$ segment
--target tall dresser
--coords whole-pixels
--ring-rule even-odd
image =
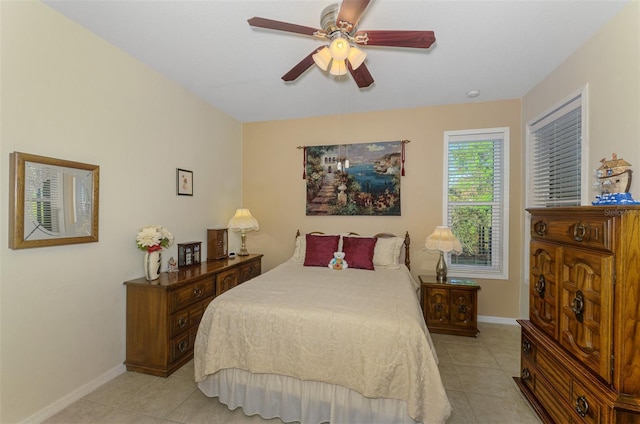
[[[193,358],[193,348],[199,323],[209,303],[217,296],[241,283],[261,274],[261,254],[253,254],[232,259],[205,262],[198,265],[181,268],[175,273],[161,273],[160,278],[151,282],[141,278],[125,282],[127,293],[126,330],[126,370],[166,377]]]
[[[529,320],[521,320],[521,375],[514,378],[524,395],[545,423],[584,423],[623,424],[640,423],[640,206],[590,206],[584,207],[542,208],[530,209],[531,217]]]

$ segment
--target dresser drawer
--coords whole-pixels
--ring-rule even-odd
[[[216,276],[216,296],[218,296],[226,291],[231,289],[238,284],[238,269],[232,269],[227,271],[220,273]]]
[[[589,424],[602,424],[606,422],[605,414],[602,413],[607,407],[601,403],[597,397],[578,382],[574,380],[572,384],[571,399],[570,403],[580,418],[577,422]]]
[[[613,228],[612,221],[612,217],[604,216],[591,216],[585,217],[565,216],[567,217],[539,215],[532,214],[530,231],[532,239],[542,239],[572,245],[608,250],[612,250],[612,234]]]
[[[193,305],[183,309],[171,315],[170,334],[171,338],[193,326],[197,326],[199,323],[208,305],[213,299],[213,297],[207,297],[207,298]]]
[[[170,352],[169,361],[172,362],[176,361],[180,359],[184,356],[192,353],[195,342],[197,331],[197,326],[192,328],[188,331],[170,340]]]
[[[536,383],[534,392],[540,401],[544,404],[546,411],[553,419],[555,423],[570,423],[572,418],[571,411],[567,408],[565,400],[560,398],[560,397],[553,389],[545,379],[538,377]]]
[[[202,300],[207,297],[213,296],[215,294],[214,289],[215,285],[213,277],[196,281],[182,288],[173,291],[171,295],[170,308],[170,313],[177,311],[186,306],[195,302]]]
[[[537,347],[535,343],[527,336],[522,331],[521,340],[521,345],[522,357],[527,359],[529,361],[535,363],[537,354]]]
[[[238,270],[238,283],[242,283],[247,281],[261,274],[261,261],[254,261],[247,264],[240,266]]]
[[[560,395],[562,399],[569,401],[571,394],[571,385],[572,377],[564,368],[557,363],[547,351],[543,349],[539,349],[536,358],[536,364],[540,371]]]

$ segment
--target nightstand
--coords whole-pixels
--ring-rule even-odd
[[[420,275],[421,289],[421,302],[425,321],[431,333],[437,333],[475,337],[479,331],[477,327],[477,293],[480,287],[475,281],[466,279],[450,279],[445,283],[437,283],[434,277]]]

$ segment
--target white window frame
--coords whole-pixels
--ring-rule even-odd
[[[453,277],[493,279],[508,279],[509,273],[509,172],[509,148],[510,142],[509,127],[501,127],[497,128],[490,128],[454,131],[444,131],[444,180],[445,188],[443,192],[443,225],[449,226],[449,202],[448,198],[449,184],[449,166],[448,161],[449,145],[453,140],[462,138],[471,141],[486,139],[502,139],[502,160],[501,185],[502,189],[500,211],[502,217],[499,230],[501,236],[499,249],[492,249],[492,263],[497,262],[497,266],[491,268],[474,265],[464,266],[452,264],[448,254],[448,274]]]

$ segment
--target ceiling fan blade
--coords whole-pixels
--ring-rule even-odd
[[[435,35],[433,31],[414,31],[410,30],[406,31],[400,30],[374,30],[370,31],[359,31],[355,34],[354,39],[357,44],[372,46],[408,47],[417,48],[429,48],[436,40]]]
[[[362,63],[358,68],[354,70],[348,60],[347,62],[349,71],[351,74],[354,80],[357,84],[359,88],[365,88],[370,86],[374,81],[367,67]]]
[[[345,30],[350,33],[357,25],[361,16],[367,7],[370,0],[342,0],[336,21],[337,27]]]
[[[322,30],[310,27],[264,18],[258,17],[254,17],[247,20],[250,26],[270,29],[289,32],[306,35],[313,36],[317,34],[326,35],[326,33]]]
[[[323,46],[313,51],[307,56],[303,59],[284,75],[280,78],[283,80],[288,82],[296,79],[309,68],[314,65],[314,61],[312,56],[319,50],[325,46]]]

